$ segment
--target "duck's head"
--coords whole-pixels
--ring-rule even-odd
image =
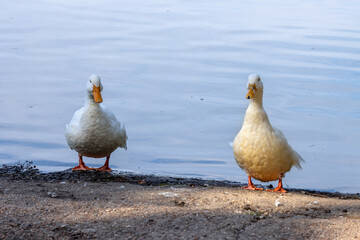
[[[263,84],[259,75],[257,74],[250,74],[248,78],[248,82],[247,87],[248,91],[246,95],[246,99],[252,99],[256,97],[258,95],[262,95],[263,89]]]
[[[92,74],[89,78],[89,80],[87,84],[87,90],[89,93],[89,95],[91,95],[96,103],[101,103],[103,100],[101,94],[102,89],[103,91],[103,86],[102,86],[100,77],[95,74]]]

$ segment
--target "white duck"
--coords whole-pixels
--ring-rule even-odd
[[[250,103],[246,112],[242,128],[235,138],[233,146],[234,156],[238,165],[248,173],[248,186],[244,189],[261,190],[263,189],[255,187],[251,180],[253,178],[265,182],[279,180],[278,187],[268,191],[283,192],[287,192],[283,189],[282,180],[282,176],[294,166],[301,168],[300,163],[302,160],[301,156],[292,149],[281,131],[271,126],[267,115],[264,109],[262,100],[263,96],[263,84],[258,74],[250,74],[248,82],[248,92],[245,98],[250,99]]]
[[[79,165],[73,168],[72,171],[80,170],[95,170],[93,169],[86,166],[82,158],[84,156],[98,158],[106,157],[105,163],[102,167],[95,169],[99,171],[110,171],[109,162],[110,154],[119,147],[122,148],[127,149],[126,143],[127,139],[126,130],[120,123],[112,112],[99,104],[103,101],[102,99],[101,92],[103,88],[100,77],[95,74],[91,75],[87,84],[87,97],[85,106],[75,112],[71,121],[66,127],[65,136],[69,147],[77,152],[79,157]]]

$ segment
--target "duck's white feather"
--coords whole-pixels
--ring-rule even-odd
[[[252,99],[246,112],[242,128],[234,140],[233,149],[235,158],[238,165],[246,171],[249,176],[264,182],[276,180],[280,178],[294,166],[301,168],[300,163],[302,159],[299,154],[294,151],[288,143],[283,133],[279,130],[271,126],[267,115],[262,105],[262,90],[261,88],[257,94],[261,95],[261,96],[254,99]]]
[[[126,143],[127,139],[126,131],[124,127],[123,128],[112,112],[100,104],[94,102],[93,97],[89,91],[85,106],[75,112],[71,121],[66,127],[65,136],[68,144],[70,148],[76,151],[83,156],[94,157],[98,158],[108,156],[119,147],[127,149]],[[101,85],[100,81],[97,85]]]

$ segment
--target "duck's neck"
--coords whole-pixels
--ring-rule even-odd
[[[99,107],[99,103],[96,103],[94,100],[94,99],[93,95],[89,92],[87,92],[86,96],[85,105],[92,107]]]
[[[268,117],[264,109],[263,108],[262,96],[262,92],[257,92],[254,98],[251,99],[247,110],[245,115],[244,124],[250,124],[250,126],[255,126],[259,124],[268,123],[269,123]]]
[[[249,107],[254,108],[263,109],[263,94],[262,90],[258,90],[260,91],[256,93],[255,97],[250,100]]]

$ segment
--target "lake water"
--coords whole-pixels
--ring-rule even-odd
[[[282,130],[295,150],[306,160],[301,171],[294,168],[285,178],[285,187],[360,193],[360,13],[360,4],[356,1],[230,1],[175,1],[171,0],[85,1],[3,1],[0,11],[0,79],[1,83],[0,148],[0,162],[13,163],[31,160],[43,171],[55,171],[67,169],[77,164],[77,154],[69,149],[64,138],[65,124],[69,122],[74,112],[84,105],[86,80],[93,72],[103,77],[103,104],[112,110],[121,122],[125,123],[128,135],[128,152],[118,148],[111,156],[110,165],[113,169],[161,175],[223,179],[247,182],[247,176],[235,163],[230,145],[241,126],[248,102],[245,98],[247,78],[250,73],[259,73],[264,83],[264,105],[272,124]],[[84,159],[89,166],[101,166],[105,159]]]

